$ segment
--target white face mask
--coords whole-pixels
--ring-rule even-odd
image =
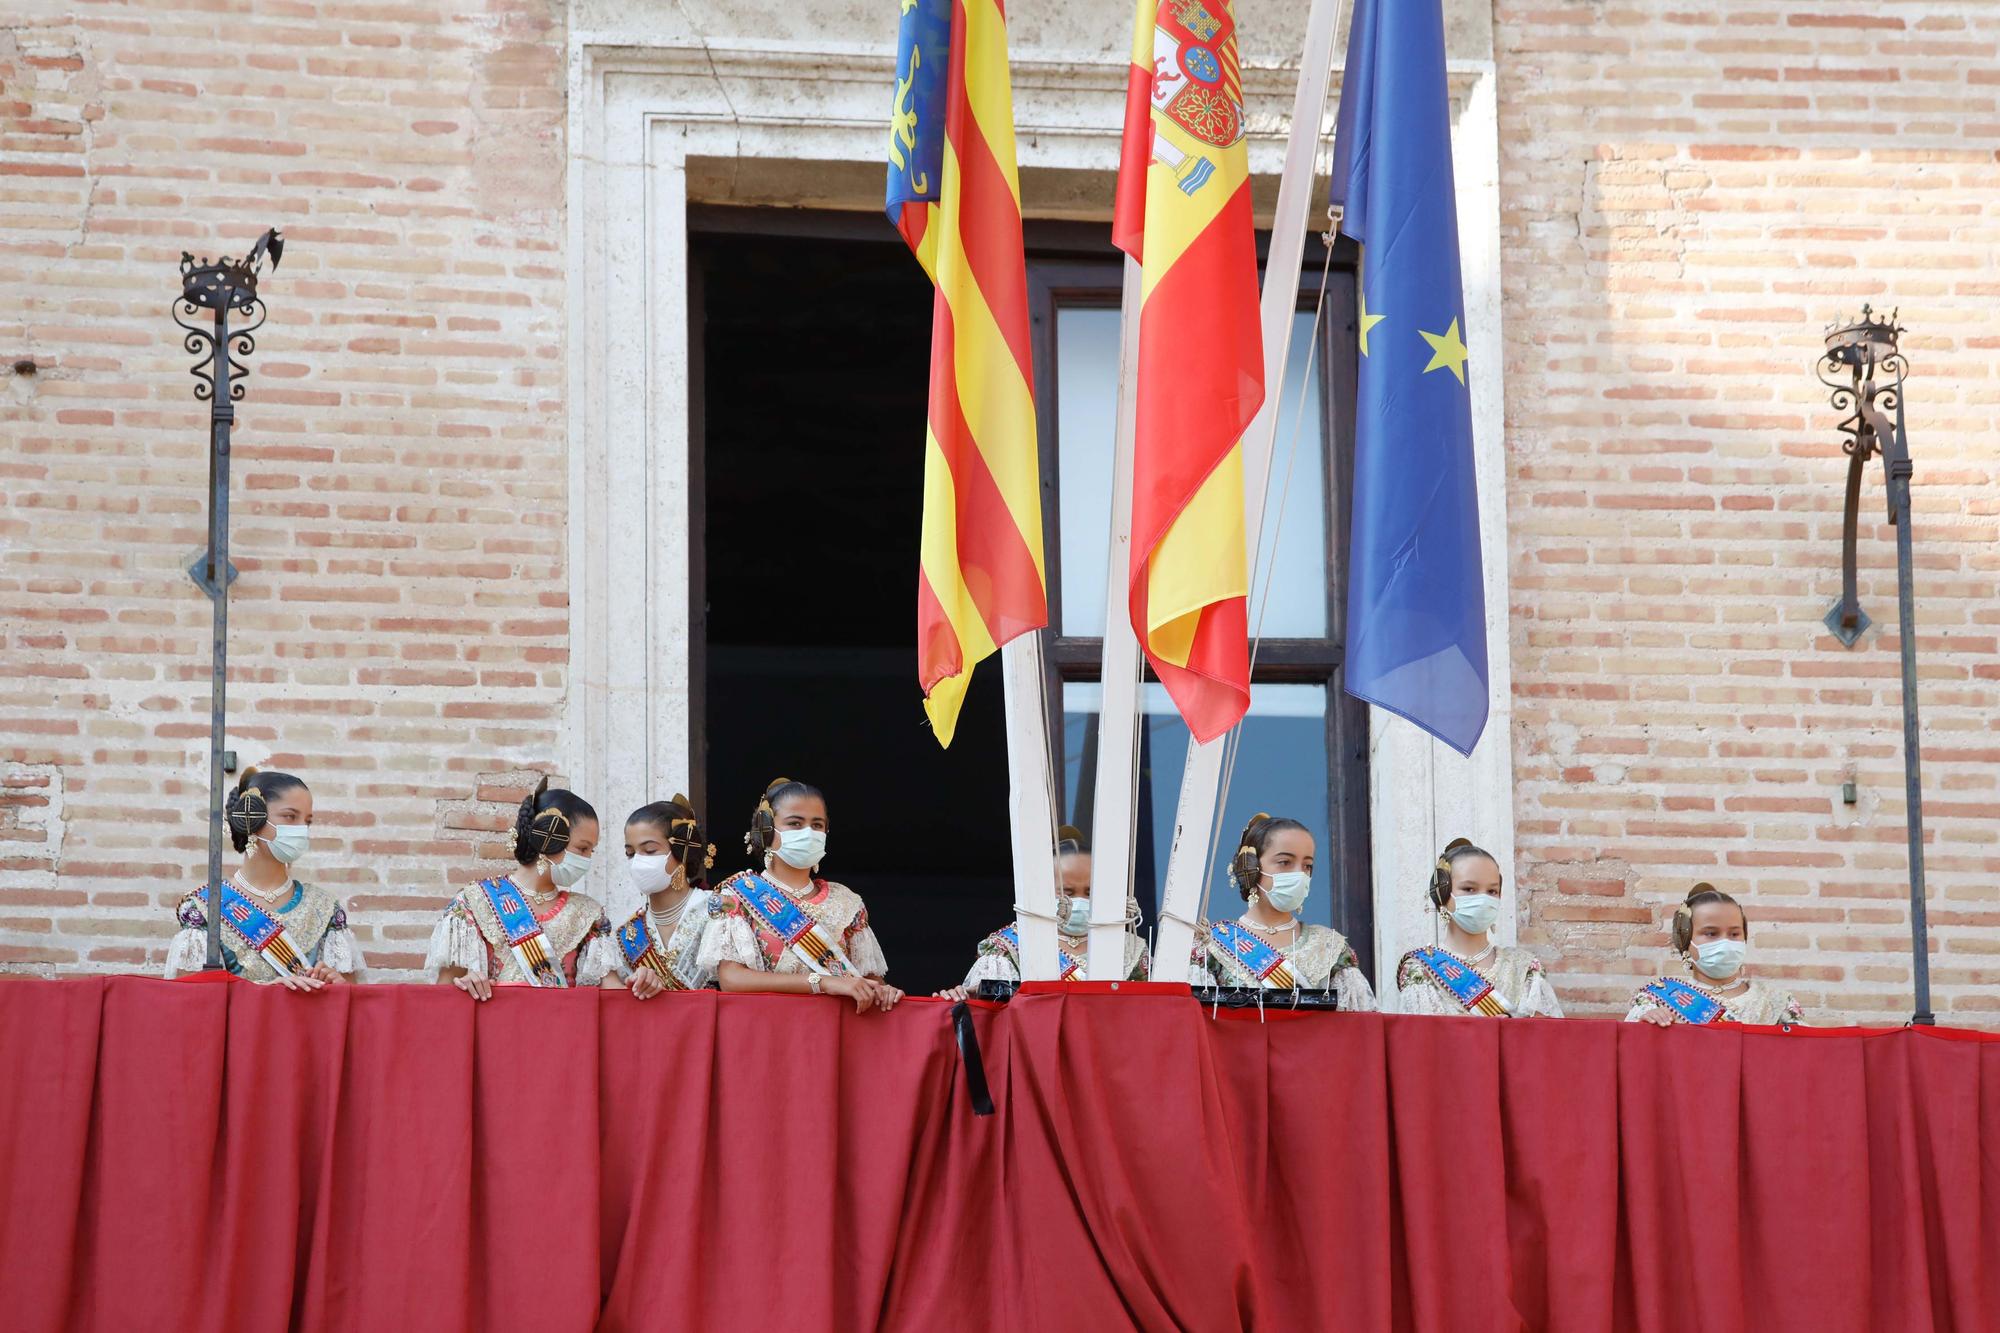
[[[631,881],[641,895],[648,896],[666,889],[672,878],[669,862],[670,858],[664,855],[637,855],[630,858],[628,864]]]
[[[1287,913],[1296,912],[1306,899],[1310,890],[1310,873],[1301,871],[1287,871],[1272,874],[1270,886],[1262,890],[1262,896],[1276,910]]]
[[[1482,935],[1491,930],[1499,917],[1500,905],[1498,897],[1493,895],[1459,893],[1453,901],[1450,912],[1453,922],[1469,935]]]
[[[1747,952],[1747,944],[1742,940],[1718,939],[1702,943],[1696,948],[1695,967],[1705,975],[1714,980],[1725,980],[1734,976],[1742,969]]]
[[[1090,901],[1086,898],[1073,897],[1069,899],[1066,912],[1060,927],[1065,934],[1080,935],[1086,933],[1089,925]]]
[[[560,861],[553,864],[551,871],[552,882],[558,887],[568,888],[583,880],[589,872],[591,865],[590,856],[569,851]]]
[[[818,865],[824,856],[827,838],[826,831],[807,828],[783,830],[779,836],[779,844],[774,850],[776,855],[793,869],[808,870]]]
[[[308,850],[310,843],[310,829],[304,825],[283,826],[269,825],[266,830],[270,836],[265,842],[266,849],[282,865],[290,865],[300,859]]]

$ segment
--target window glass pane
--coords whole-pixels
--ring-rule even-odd
[[[1244,825],[1259,810],[1300,820],[1316,839],[1316,862],[1311,893],[1301,915],[1309,922],[1332,923],[1332,849],[1327,837],[1329,778],[1325,715],[1327,688],[1319,685],[1255,683],[1208,876],[1210,915],[1234,918],[1241,910],[1241,900],[1225,873]],[[1150,846],[1151,875],[1142,854],[1135,884],[1142,903],[1154,903],[1164,878],[1189,734],[1162,686],[1148,682],[1142,699],[1144,736],[1139,830]],[[1090,834],[1088,813],[1094,798],[1096,735],[1102,690],[1095,682],[1066,682],[1063,687],[1066,820]]]
[[[1104,632],[1106,571],[1119,364],[1120,310],[1072,307],[1059,309],[1056,316],[1057,404],[1061,562],[1061,635],[1099,638]]]
[[[1099,638],[1104,625],[1119,344],[1118,310],[1072,307],[1057,310],[1056,336],[1062,612],[1060,634]],[[1260,580],[1249,605],[1252,631],[1266,637],[1324,637],[1327,632],[1321,364],[1315,356],[1309,369],[1312,316],[1306,311],[1295,318],[1274,451],[1263,538],[1264,552],[1277,551],[1267,601]]]

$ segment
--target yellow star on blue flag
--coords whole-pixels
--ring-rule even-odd
[[[1358,0],[1351,25],[1332,174],[1332,202],[1342,210],[1341,230],[1362,245],[1361,308],[1348,604],[1346,687],[1351,694],[1408,719],[1466,755],[1484,732],[1488,714],[1488,665],[1461,274],[1452,168],[1442,12],[1438,0]],[[1368,336],[1384,310],[1398,313],[1394,325]]]

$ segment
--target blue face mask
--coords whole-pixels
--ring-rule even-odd
[[[1089,925],[1090,902],[1087,898],[1073,898],[1068,901],[1066,913],[1060,923],[1062,932],[1071,935],[1081,935],[1086,933]]]
[[[1747,952],[1747,944],[1742,940],[1718,939],[1702,943],[1696,948],[1695,967],[1710,979],[1721,981],[1735,976],[1742,968]]]
[[[268,830],[270,836],[265,845],[271,854],[280,864],[288,866],[300,859],[308,850],[310,843],[310,832],[308,827],[303,825],[269,825]]]
[[[1310,873],[1301,871],[1287,871],[1272,874],[1270,886],[1262,890],[1263,897],[1275,910],[1287,913],[1296,912],[1307,898],[1310,890]]]
[[[1450,912],[1453,922],[1468,935],[1485,935],[1496,924],[1501,906],[1497,896],[1482,894],[1468,894],[1461,891],[1453,901]]]
[[[818,865],[824,855],[827,837],[826,831],[805,828],[783,830],[779,836],[779,842],[774,851],[776,856],[794,869],[808,870]]]

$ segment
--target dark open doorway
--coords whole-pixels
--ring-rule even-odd
[[[812,782],[828,792],[831,825],[827,872],[864,896],[897,984],[918,993],[959,981],[979,939],[1009,920],[1012,903],[1002,702],[996,662],[976,673],[951,750],[938,747],[921,707],[915,659],[916,585],[931,313],[930,284],[887,223],[798,234],[771,234],[797,214],[718,212],[697,215],[691,241],[699,403],[694,601],[705,609],[705,633],[697,633],[696,772],[724,874],[747,864],[740,837],[764,784],[780,774]]]
[[[826,788],[832,816],[828,872],[865,896],[898,985],[924,992],[960,979],[981,936],[1012,918],[1002,701],[996,661],[976,674],[952,750],[940,751],[926,726],[915,681],[915,594],[932,299],[924,274],[880,215],[701,207],[691,211],[690,255],[694,402],[692,503],[694,797],[711,821],[725,874],[746,864],[740,837],[763,784],[782,773]],[[1273,624],[1258,656],[1244,759],[1209,871],[1217,881],[1247,810],[1271,808],[1303,820],[1319,839],[1327,886],[1305,914],[1343,929],[1367,966],[1373,957],[1366,708],[1341,693],[1348,478],[1351,474],[1356,256],[1347,247],[1328,258],[1310,242],[1300,300],[1308,313],[1327,274],[1326,319],[1302,315],[1292,360],[1295,378],[1314,360],[1318,393],[1286,397],[1316,428],[1280,432],[1305,450],[1290,504],[1295,545],[1275,564],[1300,607],[1318,607],[1295,626]],[[1102,225],[1038,221],[1027,227],[1050,606],[1058,629],[1048,638],[1059,802],[1088,835],[1094,713],[1107,546],[1103,494],[1086,485],[1092,465],[1108,477],[1120,262]],[[1186,733],[1171,717],[1148,717],[1134,889],[1149,920]],[[1071,598],[1079,589],[1100,589],[1094,610]],[[1228,894],[1210,906],[1233,915],[1238,906]]]

